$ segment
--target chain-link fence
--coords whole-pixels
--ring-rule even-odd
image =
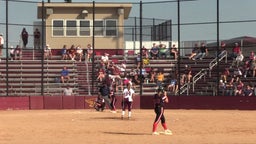
[[[220,43],[225,42],[228,55],[231,53],[235,43],[239,44],[246,59],[254,49],[256,41],[254,37],[256,32],[254,28],[256,18],[253,14],[255,10],[250,1],[238,0],[231,1],[219,0],[174,0],[166,1],[136,2],[113,2],[121,6],[128,3],[132,5],[128,18],[124,20],[123,26],[119,23],[115,23],[116,28],[113,29],[113,18],[109,21],[102,21],[97,18],[97,4],[107,5],[114,3],[108,2],[90,2],[74,1],[64,4],[67,8],[69,4],[87,4],[88,11],[94,14],[89,19],[91,21],[81,21],[80,15],[76,20],[66,17],[69,13],[62,13],[66,16],[55,17],[59,21],[54,21],[50,24],[44,22],[48,12],[52,10],[39,11],[44,10],[44,6],[48,4],[48,9],[52,3],[52,6],[65,3],[64,2],[46,1],[47,2],[8,0],[0,0],[0,33],[2,33],[5,41],[2,51],[2,60],[6,60],[6,66],[2,63],[1,70],[2,76],[7,80],[1,86],[6,95],[10,92],[11,82],[7,79],[11,77],[12,71],[9,67],[9,54],[12,47],[20,46],[25,50],[33,50],[33,55],[27,55],[33,57],[40,57],[41,71],[39,71],[41,80],[41,95],[45,94],[45,61],[43,57],[43,49],[35,52],[35,29],[38,28],[41,33],[39,47],[43,48],[48,42],[48,40],[54,38],[54,33],[46,36],[47,32],[47,28],[54,29],[56,33],[60,28],[66,29],[65,26],[60,27],[61,22],[66,22],[71,25],[68,28],[71,35],[78,24],[85,34],[91,33],[86,37],[83,43],[76,44],[87,45],[88,41],[92,44],[95,51],[102,51],[97,45],[100,41],[97,36],[102,31],[106,35],[111,35],[119,28],[123,29],[123,34],[124,40],[115,45],[123,45],[122,50],[124,55],[129,51],[133,51],[136,53],[142,53],[140,48],[145,46],[149,51],[154,43],[167,45],[169,54],[174,43],[178,50],[178,58],[172,61],[176,66],[170,71],[166,71],[166,75],[173,72],[177,74],[177,86],[180,90],[176,93],[171,93],[175,95],[218,95],[222,94],[220,88],[219,82],[222,78],[222,70],[232,65],[232,60],[226,61],[223,60],[219,61],[220,57],[216,57],[221,50]],[[180,80],[184,71],[186,66],[192,67],[192,77],[203,71],[206,71],[205,75],[196,81],[185,82],[187,93],[180,91],[184,83]],[[204,42],[209,52],[203,61],[197,60],[195,61],[188,59],[196,43],[200,47]],[[92,68],[93,74],[92,81],[87,81],[91,86],[89,91],[96,89],[96,69],[93,63]],[[22,31],[25,27],[28,37],[22,39]],[[254,83],[254,79],[242,79],[248,84]],[[141,95],[144,91],[142,88],[147,86],[141,83],[139,91]],[[62,44],[51,49],[61,49]],[[192,91],[192,85],[199,88]],[[174,59],[171,55],[167,59]],[[92,63],[96,62],[95,56]],[[43,8],[38,10],[39,5]],[[111,23],[111,27],[106,25]],[[235,69],[230,69],[232,73]],[[108,51],[104,48],[103,52]],[[167,84],[169,79],[166,77]],[[62,39],[67,41],[66,37]],[[144,57],[140,55],[141,60]],[[81,89],[87,89],[86,86]],[[168,65],[164,68],[168,69]]]

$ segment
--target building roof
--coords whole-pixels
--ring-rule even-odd
[[[124,10],[124,17],[126,20],[129,16],[132,6],[132,4],[130,3],[95,3],[95,8],[123,8]],[[82,9],[91,8],[92,10],[93,6],[93,3],[44,3],[44,7],[47,8],[65,8],[63,7],[72,8],[84,8]],[[42,18],[42,3],[38,3],[38,18]]]

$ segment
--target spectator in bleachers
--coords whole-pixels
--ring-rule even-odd
[[[251,51],[250,54],[249,59],[249,63],[253,62],[256,58],[254,51]]]
[[[234,85],[233,81],[229,81],[231,82],[226,83],[226,95],[229,96],[234,96],[235,89],[235,85]]]
[[[76,48],[76,57],[77,57],[79,62],[83,61],[82,60],[83,54],[83,50],[79,44]]]
[[[225,68],[223,72],[221,74],[221,81],[222,79],[224,83],[227,83],[227,80],[230,75],[230,73],[229,68]]]
[[[238,80],[237,84],[236,85],[235,92],[235,96],[242,96],[242,95],[244,84],[241,80]]]
[[[243,56],[242,51],[240,51],[237,55],[235,59],[234,58],[231,66],[236,67],[240,67],[238,66],[242,65],[244,58],[244,54]]]
[[[154,59],[158,59],[159,53],[159,47],[155,44],[157,43],[153,43],[153,45],[150,51],[151,58]]]
[[[208,50],[205,44],[206,43],[201,43],[200,51],[195,57],[195,59],[200,59],[201,60],[208,54]]]
[[[104,81],[105,79],[105,73],[103,69],[100,69],[98,73],[97,81],[98,80],[100,82]]]
[[[233,72],[232,78],[231,81],[234,82],[238,82],[242,76],[242,73],[241,68],[237,67],[236,67]]]
[[[185,83],[190,83],[191,82],[192,74],[192,68],[190,66],[186,65],[185,66],[184,75]]]
[[[254,92],[252,85],[251,84],[247,84],[245,89],[243,91],[243,96],[253,96],[253,90]]]
[[[75,45],[71,45],[70,49],[68,49],[68,55],[71,60],[75,60],[76,52],[76,50]]]
[[[101,61],[102,65],[105,65],[103,66],[108,67],[109,63],[109,54],[107,53],[103,53],[105,54],[101,56]]]
[[[4,41],[5,43],[3,36],[2,32],[1,34],[0,32],[0,60],[1,62],[2,53],[4,45]]]
[[[233,49],[232,48],[232,52],[230,56],[232,59],[235,59],[241,50],[241,49],[238,43],[235,43],[235,45]]]
[[[67,86],[63,91],[63,95],[66,96],[72,96],[73,94],[73,89],[69,87],[71,86]]]
[[[87,61],[90,62],[93,54],[93,49],[90,43],[89,45],[88,43],[87,48]]]
[[[167,88],[170,92],[174,92],[175,93],[176,92],[178,87],[177,84],[177,79],[175,74],[173,73],[171,73],[170,76],[169,80],[169,84],[168,84]]]
[[[243,68],[243,74],[244,78],[248,77],[248,76],[250,73],[250,65],[249,61],[245,61]]]
[[[197,43],[196,43],[193,48],[191,53],[189,57],[189,59],[194,59],[194,58],[200,51],[200,50]]]
[[[20,60],[21,58],[22,51],[20,46],[18,45],[16,45],[15,52],[15,60]]]
[[[175,44],[173,44],[170,50],[170,56],[173,56],[175,60],[176,59],[178,58],[178,50]]]
[[[157,83],[157,87],[163,87],[164,79],[165,79],[164,74],[162,70],[159,70],[156,77],[157,80],[156,85]]]
[[[65,81],[66,79],[68,83],[70,79],[69,72],[69,71],[65,65],[61,71],[61,82],[64,83],[65,83]]]
[[[145,58],[149,58],[149,56],[147,48],[144,46],[141,48],[142,53],[142,57]]]
[[[251,62],[250,69],[252,73],[252,77],[256,77],[256,59],[255,59]]]
[[[44,59],[51,59],[52,55],[52,52],[50,47],[49,44],[47,44],[44,50]]]
[[[28,35],[29,37],[27,30],[26,32],[26,28],[23,28],[21,34],[22,39],[24,48],[26,48],[28,41]]]
[[[15,60],[15,50],[13,46],[10,46],[10,53],[9,51],[10,55],[11,60]]]
[[[65,45],[63,45],[63,47],[61,51],[62,59],[63,60],[67,60],[68,59],[67,46]]]
[[[39,30],[38,29],[37,27],[34,32],[34,49],[40,49],[40,39],[41,35]]]
[[[218,57],[220,57],[224,56],[224,55],[226,52],[226,44],[223,42],[221,42],[221,45],[219,51]]]
[[[167,49],[165,44],[160,44],[159,47],[159,58],[166,58],[167,57],[167,53],[168,49]]]

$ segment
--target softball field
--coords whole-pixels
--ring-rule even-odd
[[[120,110],[116,113],[112,113],[107,110],[103,112],[98,112],[93,109],[82,110],[8,110],[0,111],[0,144],[256,144],[256,111],[228,110],[166,110],[165,115],[169,129],[171,129],[174,135],[151,135],[152,126],[155,115],[153,110],[140,110],[136,109],[132,111],[132,119],[128,120],[129,119],[120,120]],[[158,131],[163,131],[161,124],[159,124]]]

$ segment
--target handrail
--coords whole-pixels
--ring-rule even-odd
[[[225,51],[227,50],[223,51],[217,56],[219,57],[217,57],[210,62],[209,65],[209,75],[211,78],[211,72],[212,68],[218,64],[218,60],[221,61],[223,61],[221,60],[225,58],[225,63],[227,63],[227,51]]]
[[[90,83],[89,78],[89,73],[88,62],[89,60],[86,61],[85,59],[86,71],[86,76],[88,87],[88,93],[89,97],[91,94],[91,88],[89,84]]]
[[[195,83],[200,79],[206,75],[207,73],[208,67],[207,69],[203,69],[198,72],[192,79],[192,85],[193,93],[195,88]]]

